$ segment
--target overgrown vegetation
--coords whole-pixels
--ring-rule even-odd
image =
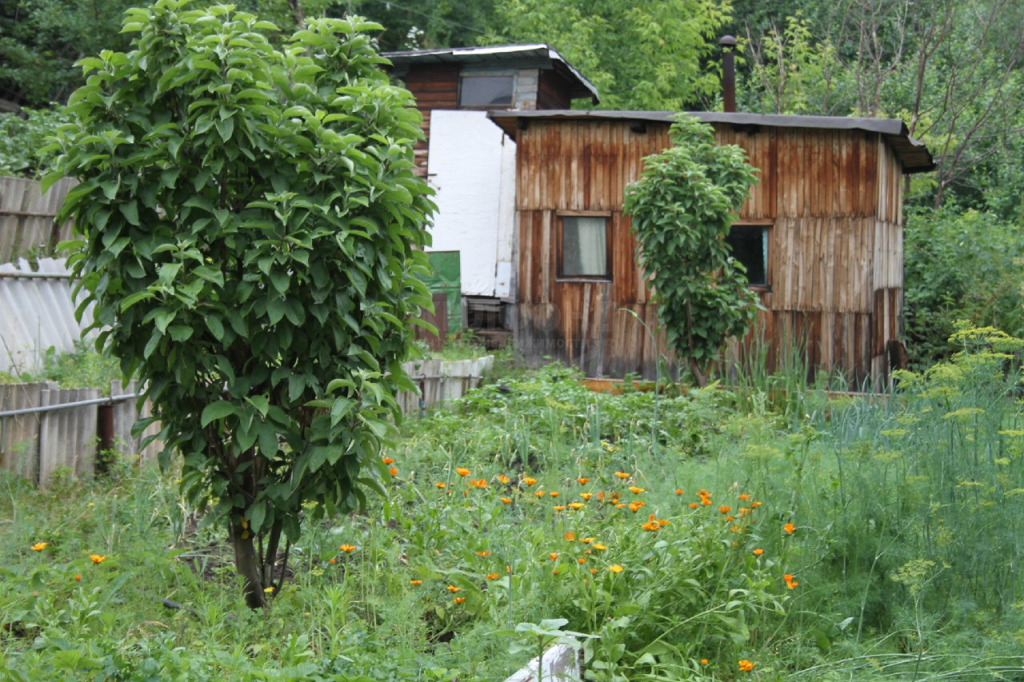
[[[1024,628],[1024,576],[1017,560],[1024,507],[1024,411],[1020,367],[1024,342],[989,329],[963,329],[954,337],[957,355],[921,374],[902,374],[900,391],[888,397],[836,399],[806,388],[798,399],[774,402],[768,392],[782,380],[737,391],[713,386],[684,395],[631,391],[618,396],[588,393],[571,370],[551,365],[529,376],[498,381],[409,426],[400,442],[382,455],[388,481],[362,514],[328,515],[304,534],[273,607],[260,619],[248,612],[219,529],[223,511],[199,512],[151,469],[118,468],[114,479],[38,492],[14,478],[2,479],[0,611],[2,674],[12,679],[163,678],[213,679],[240,678],[367,680],[503,679],[564,630],[597,636],[582,643],[587,680],[894,679],[1008,679],[1024,670],[1019,641]]]

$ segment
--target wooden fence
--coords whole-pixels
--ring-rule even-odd
[[[28,257],[35,252],[51,255],[58,242],[71,238],[71,224],[56,225],[54,219],[69,190],[78,182],[67,178],[58,181],[43,195],[39,181],[20,178],[0,177],[0,263],[13,261],[22,257]]]
[[[114,449],[124,456],[152,459],[159,450],[159,445],[153,442],[144,449],[139,446],[143,436],[156,432],[153,426],[140,438],[132,438],[131,427],[137,419],[150,414],[149,405],[144,406],[142,415],[137,411],[134,382],[125,387],[116,381],[111,383],[110,397],[102,397],[98,388],[60,389],[52,382],[0,385],[0,469],[10,471],[45,486],[57,472],[65,471],[79,478],[89,478],[97,472],[101,421],[105,415]],[[3,416],[11,411],[19,414]]]

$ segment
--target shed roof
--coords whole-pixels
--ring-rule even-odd
[[[901,119],[891,119],[763,114],[732,112],[686,112],[706,123],[720,123],[742,128],[772,127],[841,130],[859,130],[883,134],[901,163],[904,173],[928,172],[936,168],[933,159],[925,144],[910,136],[907,127]],[[671,123],[676,113],[660,111],[513,110],[488,112],[488,116],[514,140],[519,128],[531,119],[550,120],[623,120],[641,123],[646,122]]]
[[[546,44],[537,44],[449,48],[388,52],[381,53],[398,69],[415,64],[448,63],[465,64],[492,64],[522,68],[534,64],[541,68],[552,68],[570,82],[570,98],[590,98],[594,104],[600,102],[597,88],[553,48]]]

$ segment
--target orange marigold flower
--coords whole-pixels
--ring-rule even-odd
[[[497,477],[500,483],[504,484],[508,484],[510,482],[510,478],[509,477],[502,474],[499,474]]]
[[[556,505],[552,508],[556,511],[563,511],[566,509],[566,505]]]
[[[556,552],[551,552],[549,555],[549,559],[553,561],[557,561],[559,554]]]
[[[597,493],[597,496],[598,500],[603,500],[605,496],[605,495],[603,491],[601,491]]]
[[[689,506],[692,509],[697,509],[700,505],[697,503],[690,503]]]
[[[90,558],[92,562],[97,564],[101,563],[106,560],[107,557],[96,554],[91,554]]]
[[[788,523],[784,525],[784,531],[788,534],[792,534],[796,529],[796,525],[792,523]]]
[[[563,537],[568,541],[572,542],[575,538],[575,533],[573,532],[567,532],[569,533],[565,533]]]
[[[763,503],[760,501],[754,501],[751,506],[754,508],[756,508],[762,505]]]
[[[81,580],[81,576],[80,574],[76,574],[74,577],[74,580],[79,581]]]
[[[475,552],[475,554],[480,557],[485,557],[490,556],[491,552],[489,551],[479,551]]]
[[[394,459],[390,457],[384,457],[383,456],[382,461],[385,465],[389,465],[394,463]]]
[[[648,531],[656,531],[660,529],[660,525],[655,521],[650,521],[645,523],[641,526],[643,530]]]
[[[726,521],[731,522],[735,520],[735,518],[733,515],[729,515],[725,517],[725,519]]]
[[[534,493],[535,496],[539,498],[543,497],[546,493],[546,491],[540,490],[539,490]]]
[[[433,485],[438,489],[442,489],[446,488],[446,484],[443,482],[437,482]]]
[[[635,513],[641,508],[645,506],[645,502],[637,500],[639,501],[634,501],[629,503],[628,506],[631,511]]]
[[[584,503],[578,502],[572,502],[567,505],[570,509],[575,510],[573,511],[578,510],[584,507]]]
[[[620,504],[616,504],[616,508],[619,509],[621,509],[625,507],[626,505],[626,503],[618,503]]]
[[[578,564],[584,564],[586,561],[587,560],[583,557],[578,557],[577,560]]]
[[[635,486],[630,486],[628,489],[634,494],[640,494],[646,491],[645,490],[645,489],[641,487]]]
[[[675,491],[675,494],[680,495],[682,495],[684,492],[685,491],[681,488],[677,488]]]
[[[738,500],[744,501],[752,497],[748,494],[744,493],[738,496]]]
[[[49,543],[41,541],[34,544],[29,548],[34,551],[39,552],[46,548]]]
[[[528,486],[532,486],[537,483],[537,479],[530,477],[525,477],[521,480]]]
[[[471,473],[470,469],[462,467],[456,467],[455,472],[459,475],[463,477],[467,476]]]
[[[459,604],[463,603],[465,601],[465,597],[455,597],[453,601],[455,602],[453,603]]]
[[[491,573],[486,576],[486,579],[490,581],[491,580],[495,580],[499,578],[499,574],[497,573]]]
[[[764,551],[762,548],[757,548],[752,551],[752,552],[755,556],[759,556],[763,555]]]
[[[593,542],[595,538],[593,537],[585,537],[580,539],[580,541],[585,544],[589,544]]]
[[[593,497],[593,493],[581,493],[580,496],[584,501],[588,501]]]
[[[750,661],[746,659],[741,659],[738,663],[740,671],[747,672],[752,671],[756,663]]]
[[[702,498],[702,505],[707,506],[711,506],[713,501],[709,498]]]
[[[794,580],[794,576],[791,574],[785,574],[784,577],[788,589],[793,589],[800,584]]]
[[[415,586],[417,586],[422,585],[423,581],[424,580],[414,579],[409,581],[410,585]]]
[[[470,479],[470,484],[474,487],[483,489],[488,487],[488,483],[485,479],[481,478],[482,479],[476,480]]]
[[[596,575],[598,571],[597,570],[596,568],[591,568],[590,571],[592,575]]]
[[[582,485],[586,485],[589,481],[590,479],[586,477],[580,477],[576,479],[579,484]]]
[[[500,500],[503,504],[510,504],[512,501],[512,499],[507,497],[501,497]]]
[[[555,497],[556,498],[561,495],[559,491],[552,491],[549,493],[551,497]]]
[[[614,475],[623,480],[628,479],[631,475],[632,474],[620,471],[615,471]]]
[[[462,590],[462,588],[457,586],[449,585],[446,588],[449,592],[454,593],[456,593]]]
[[[389,469],[388,470],[391,476],[397,476],[398,472],[397,468],[393,467],[389,467]]]
[[[709,661],[708,659],[704,658],[703,657],[700,661],[701,664],[704,665],[708,665]]]
[[[612,565],[608,566],[608,570],[609,570],[616,574],[622,572],[623,568],[623,566],[615,564],[616,565]]]
[[[723,514],[727,514],[731,511],[731,507],[723,505],[719,507],[719,511]]]
[[[339,546],[340,550],[344,552],[349,553],[357,549],[357,547],[353,545],[347,544],[343,544]]]
[[[330,564],[336,564],[337,562],[335,558],[331,558],[328,560]]]
[[[592,547],[596,550],[602,551],[607,550],[607,546],[604,545],[600,543],[594,543],[593,542]]]

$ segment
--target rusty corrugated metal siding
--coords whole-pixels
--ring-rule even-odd
[[[739,214],[739,222],[771,225],[768,268],[769,286],[759,292],[767,312],[758,315],[772,359],[795,341],[805,345],[812,368],[843,371],[854,382],[885,377],[885,343],[898,336],[902,309],[902,252],[901,167],[882,133],[855,129],[831,130],[714,124],[718,142],[742,146],[761,177]],[[649,303],[650,291],[636,265],[629,218],[621,214],[624,187],[639,176],[643,157],[668,147],[667,124],[653,121],[531,119],[518,134],[517,212],[519,217],[517,347],[529,357],[554,356],[581,367],[587,374],[620,376],[633,371],[652,377],[665,340],[653,343],[636,318],[657,330],[656,309]],[[608,281],[574,281],[557,279],[556,231],[559,211],[605,211],[611,222],[612,275]]]

